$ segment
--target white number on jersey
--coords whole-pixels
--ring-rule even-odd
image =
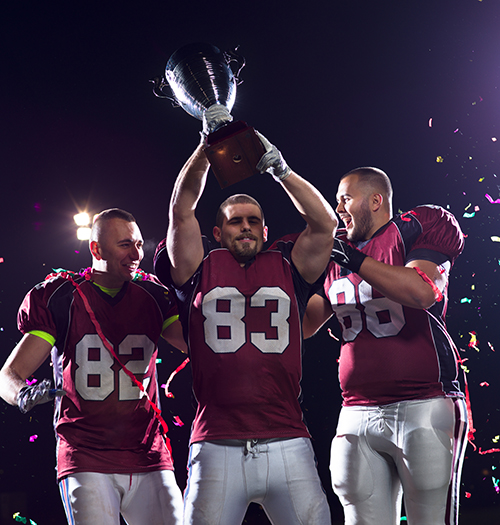
[[[75,347],[75,360],[77,367],[75,374],[75,388],[84,400],[95,401],[101,401],[107,398],[115,389],[115,372],[112,368],[114,358],[105,346],[98,334],[86,334]],[[141,358],[127,361],[126,367],[135,375],[147,373],[152,355],[155,349],[155,344],[145,335],[130,335],[126,336],[118,348],[117,356],[131,356],[133,349],[139,349],[143,352]],[[131,380],[121,368],[118,375],[118,396],[120,401],[141,399],[142,393],[138,387],[133,384]],[[143,382],[145,389],[149,382],[149,378]]]
[[[203,297],[201,308],[205,318],[204,325],[205,342],[216,353],[234,353],[247,342],[246,326],[243,320],[246,314],[245,296],[235,287],[216,287]],[[250,297],[250,308],[264,307],[267,301],[277,301],[277,311],[270,314],[270,327],[277,329],[277,339],[266,339],[265,330],[261,332],[250,332],[250,342],[263,353],[283,353],[289,344],[289,326],[288,319],[290,315],[290,298],[280,287],[262,287]],[[223,312],[217,309],[218,301],[226,301],[226,307]],[[219,329],[225,328],[230,337],[219,337]]]
[[[328,296],[333,309],[342,327],[342,335],[345,342],[352,342],[364,328],[363,320],[367,330],[377,338],[389,337],[397,335],[405,325],[403,306],[385,297],[373,297],[373,288],[365,281],[361,281],[357,286],[348,279],[344,277],[333,282],[328,292]]]

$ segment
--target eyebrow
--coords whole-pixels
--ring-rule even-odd
[[[124,239],[122,239],[117,241],[117,244],[124,243],[124,242],[133,243],[140,242],[144,243],[143,239],[139,239],[135,240],[128,238]]]
[[[245,217],[249,220],[254,220],[261,221],[263,220],[262,217],[255,216],[251,215],[252,216],[247,216]],[[234,216],[230,218],[227,218],[227,222],[229,222],[235,220],[239,220],[243,219],[243,216]]]
[[[339,198],[346,197],[346,196],[351,197],[351,194],[347,193],[349,192],[345,192],[341,194],[337,194],[336,196],[337,202]]]

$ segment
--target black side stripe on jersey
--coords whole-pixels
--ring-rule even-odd
[[[402,215],[398,215],[391,220],[394,223],[398,230],[405,249],[405,259],[410,252],[413,245],[423,231],[423,227],[416,217],[412,214],[406,213],[403,220]]]
[[[56,328],[56,336],[55,347],[62,350],[65,346],[65,345],[70,323],[71,311],[71,306],[74,300],[75,289],[73,285],[70,281],[65,280],[54,292],[49,298],[47,302],[47,306],[53,318]],[[84,278],[75,280],[79,283],[84,281]]]

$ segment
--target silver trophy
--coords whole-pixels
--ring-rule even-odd
[[[184,46],[173,53],[166,64],[164,77],[152,79],[155,85],[153,91],[156,96],[172,100],[176,106],[180,106],[189,114],[202,121],[204,112],[214,104],[224,105],[231,112],[236,98],[236,88],[239,82],[238,76],[245,63],[244,59],[235,50],[230,52],[222,52],[215,46],[205,43],[197,43]],[[228,186],[259,172],[255,167],[265,151],[253,128],[242,121],[235,121],[221,127],[208,135],[205,153],[221,188]],[[234,73],[230,66],[234,64],[238,66]],[[164,91],[168,86],[171,91],[170,95]]]

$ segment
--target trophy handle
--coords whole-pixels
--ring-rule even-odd
[[[245,58],[237,52],[239,45],[233,49],[228,51],[223,52],[224,57],[228,65],[231,66],[231,63],[234,62],[236,63],[237,67],[235,71],[233,69],[233,75],[235,79],[237,85],[241,84],[244,80],[241,80],[239,76],[241,71],[246,63]]]
[[[176,107],[180,106],[176,99],[173,96],[169,96],[164,93],[163,88],[167,87],[171,89],[168,83],[164,77],[154,77],[148,81],[154,84],[153,89],[153,93],[157,98],[167,99],[171,101],[173,106]]]

